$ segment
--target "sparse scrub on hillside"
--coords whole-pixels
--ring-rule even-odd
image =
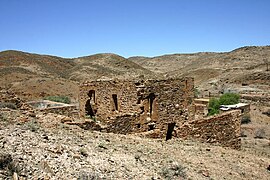
[[[186,168],[181,165],[177,163],[173,163],[175,164],[172,164],[162,168],[161,173],[160,171],[161,176],[165,178],[166,179],[173,179],[177,178],[182,179],[186,179],[187,175],[186,174]]]
[[[33,132],[37,132],[40,128],[40,124],[35,120],[33,120],[28,122],[27,121],[26,126],[29,130]]]
[[[1,102],[0,104],[0,108],[6,108],[13,109],[17,109],[17,108],[16,104],[8,102]]]
[[[0,121],[7,121],[7,118],[4,114],[0,113]]]
[[[10,155],[12,154],[8,154],[2,153],[0,155],[0,170],[4,170],[7,172],[4,174],[8,177],[10,177],[15,173],[20,174],[22,170],[19,166],[19,164],[13,160],[12,156]]]
[[[209,103],[208,112],[208,116],[215,115],[215,114],[219,114],[219,111],[220,105],[230,105],[239,103],[240,96],[239,94],[231,93],[225,93],[227,94],[223,94],[220,98],[214,98],[210,99]]]
[[[256,130],[255,135],[254,139],[255,138],[261,139],[265,138],[265,130],[260,128],[261,129]]]
[[[59,102],[67,104],[71,104],[69,103],[71,102],[69,97],[65,96],[48,96],[43,99],[52,101],[56,102]]]
[[[250,116],[248,115],[244,115],[241,120],[241,124],[247,124],[251,122]]]

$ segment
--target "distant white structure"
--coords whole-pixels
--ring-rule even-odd
[[[241,110],[241,113],[247,115],[249,114],[250,110],[250,104],[242,103],[237,103],[239,104],[229,105],[221,105],[220,108],[221,111],[228,111],[232,110],[237,109]]]

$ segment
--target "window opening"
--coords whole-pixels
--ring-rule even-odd
[[[113,103],[114,107],[114,110],[118,111],[118,103],[117,94],[112,94]]]

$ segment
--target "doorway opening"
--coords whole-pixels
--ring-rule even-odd
[[[173,134],[174,127],[176,123],[168,123],[168,127],[166,137],[166,141],[172,138],[172,132]]]
[[[90,90],[87,95],[88,95],[89,98],[86,102],[85,107],[85,111],[87,116],[90,116],[91,119],[94,115],[95,117],[95,112],[92,106],[95,104],[95,90]]]

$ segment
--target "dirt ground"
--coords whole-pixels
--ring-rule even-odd
[[[23,113],[16,110],[10,111],[1,111],[2,117],[0,129],[0,133],[1,159],[9,154],[15,164],[21,178],[34,179],[42,178],[49,179],[265,179],[269,179],[270,172],[267,169],[270,162],[270,143],[269,138],[255,139],[252,136],[242,137],[242,148],[240,151],[207,144],[189,140],[173,139],[169,141],[165,141],[160,139],[151,139],[143,138],[131,135],[120,135],[108,133],[93,132],[80,129],[79,127],[67,125],[61,123],[62,116],[54,114],[48,114],[36,113],[36,116],[30,117],[29,114]],[[10,169],[0,170],[0,178],[4,179],[10,176]],[[252,126],[252,123],[244,126]]]

